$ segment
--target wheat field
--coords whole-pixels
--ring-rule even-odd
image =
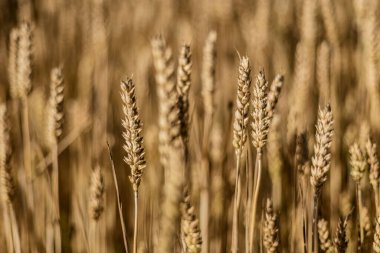
[[[0,0],[0,253],[122,252],[193,253],[309,253],[380,252],[380,169],[379,165],[380,121],[380,2],[375,0],[122,0]]]

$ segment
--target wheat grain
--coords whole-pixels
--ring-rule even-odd
[[[263,232],[264,234],[263,243],[268,253],[275,253],[280,252],[279,249],[279,236],[278,219],[276,214],[274,214],[273,210],[272,201],[269,199],[267,199],[266,204],[265,214],[265,218]]]

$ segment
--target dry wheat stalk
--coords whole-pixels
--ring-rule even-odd
[[[378,212],[379,206],[379,194],[380,196],[379,190],[380,170],[379,166],[379,162],[376,143],[373,143],[369,137],[366,144],[366,149],[368,158],[368,162],[370,167],[370,172],[369,174],[370,182],[373,188],[375,196],[375,197],[376,208]]]
[[[376,226],[374,235],[373,248],[374,252],[379,253],[380,253],[380,216],[377,216],[376,221]]]
[[[275,214],[273,210],[272,201],[268,198],[266,202],[265,214],[265,218],[263,232],[264,234],[263,243],[268,253],[275,253],[280,252],[279,247],[279,235],[278,218],[276,214]]]
[[[126,152],[123,160],[131,167],[131,175],[129,178],[133,188],[135,204],[134,227],[134,235],[133,252],[137,253],[137,240],[138,218],[138,189],[140,184],[143,171],[146,166],[145,155],[143,144],[143,138],[141,134],[142,127],[136,102],[135,90],[135,86],[131,78],[127,78],[127,80],[121,82],[121,96],[123,103],[123,108],[124,118],[122,121],[122,125],[124,129],[123,134],[122,134],[125,141],[123,147]]]
[[[211,31],[208,35],[206,39],[205,45],[203,51],[202,79],[202,94],[206,120],[212,120],[215,108],[215,81],[216,59],[216,46],[217,34],[215,31]]]
[[[312,157],[312,161],[311,176],[310,181],[314,191],[313,210],[313,218],[312,222],[313,226],[312,235],[312,248],[313,252],[316,252],[318,248],[317,232],[318,208],[318,204],[321,188],[327,179],[327,175],[330,167],[331,153],[330,149],[332,140],[333,130],[333,118],[330,105],[326,105],[324,109],[319,109],[317,125],[316,126],[316,143],[314,146],[314,156]]]
[[[348,239],[346,234],[346,230],[348,218],[348,216],[344,219],[340,218],[339,221],[335,236],[334,243],[335,243],[335,247],[338,253],[345,253],[348,245]]]
[[[3,201],[3,210],[4,220],[7,236],[7,244],[9,248],[13,248],[15,253],[21,253],[20,244],[20,239],[17,222],[13,206],[13,199],[15,192],[15,184],[12,176],[11,169],[10,161],[12,153],[10,143],[10,130],[9,121],[7,113],[7,108],[5,104],[1,104],[0,107],[0,192],[0,196]]]
[[[62,135],[63,130],[64,112],[63,108],[64,96],[64,81],[61,68],[54,68],[51,73],[50,92],[47,108],[47,114],[46,139],[49,145],[51,150],[52,160],[53,161],[52,165],[52,189],[55,202],[57,209],[53,220],[54,226],[54,238],[55,248],[57,252],[61,252],[61,239],[60,228],[59,187],[58,147],[58,143]]]
[[[357,203],[359,214],[359,219],[358,219],[360,230],[360,243],[362,244],[364,240],[364,230],[362,217],[363,213],[362,197],[362,193],[360,185],[360,181],[366,169],[367,165],[367,160],[365,156],[365,154],[361,149],[357,143],[353,143],[355,144],[351,145],[349,151],[350,155],[351,175],[356,184],[357,198]]]
[[[199,226],[199,221],[195,213],[195,209],[191,202],[189,191],[186,188],[183,200],[181,204],[181,238],[183,243],[184,251],[186,253],[197,253],[201,252],[202,241],[201,234]]]
[[[238,219],[240,200],[240,193],[239,191],[241,182],[240,181],[240,163],[241,155],[245,145],[247,138],[247,129],[249,121],[250,90],[251,88],[251,70],[249,60],[247,57],[243,56],[240,61],[239,69],[238,84],[236,104],[236,108],[233,126],[233,145],[235,149],[236,159],[236,167],[234,201],[233,218],[232,239],[231,248],[231,252],[238,252]]]
[[[264,147],[267,141],[267,138],[269,126],[269,121],[267,108],[267,104],[268,96],[267,98],[268,83],[266,80],[264,72],[260,71],[257,77],[255,85],[253,89],[253,94],[252,105],[253,109],[252,114],[252,121],[251,125],[252,131],[251,133],[253,146],[256,148],[256,158],[255,169],[257,172],[257,177],[255,180],[256,183],[254,187],[252,204],[250,217],[249,232],[249,250],[253,250],[253,243],[255,227],[257,202],[260,187],[261,179],[262,148]]]
[[[328,224],[328,222],[324,219],[323,218],[318,221],[318,231],[320,246],[323,252],[332,253],[334,252],[334,250],[332,242],[330,238]]]
[[[191,83],[191,73],[192,65],[190,45],[184,44],[181,49],[178,63],[177,78],[177,88],[179,99],[179,103],[178,101],[180,112],[181,130],[181,134],[183,139],[185,143],[188,143],[189,133],[188,134],[189,128],[189,113],[190,115],[189,108],[189,94]]]
[[[17,82],[17,78],[18,70],[17,66],[18,54],[19,40],[20,36],[19,35],[19,31],[16,27],[11,30],[10,36],[10,40],[8,62],[8,74],[10,89],[10,93],[13,99],[14,98],[18,98],[19,96],[19,86]]]

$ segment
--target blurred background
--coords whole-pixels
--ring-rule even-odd
[[[45,213],[51,208],[43,191],[37,194],[34,209],[26,203],[25,177],[23,167],[23,142],[17,98],[12,95],[9,69],[11,30],[25,21],[30,22],[31,32],[32,71],[31,76],[32,90],[28,97],[33,186],[38,188],[50,181],[45,171],[50,169],[51,159],[45,134],[51,70],[61,65],[64,81],[64,110],[65,118],[62,137],[58,145],[59,155],[60,204],[62,240],[62,252],[86,252],[86,235],[89,225],[88,204],[91,173],[97,165],[101,167],[105,177],[104,213],[99,221],[99,252],[123,252],[123,242],[111,169],[106,143],[110,143],[118,179],[128,240],[132,241],[133,227],[133,193],[128,177],[130,171],[124,159],[121,119],[123,115],[120,96],[120,81],[132,75],[136,85],[137,103],[141,114],[147,161],[147,168],[140,187],[139,252],[151,252],[157,236],[157,223],[160,213],[162,173],[158,160],[157,141],[157,98],[151,47],[151,39],[159,33],[165,38],[176,63],[182,44],[189,43],[192,53],[192,84],[190,94],[191,127],[190,145],[194,207],[198,210],[199,182],[199,127],[203,113],[201,90],[202,52],[207,35],[212,31],[217,32],[215,81],[216,111],[211,133],[209,151],[212,165],[210,181],[211,195],[209,229],[210,252],[227,252],[230,246],[231,209],[234,189],[234,159],[231,134],[231,121],[236,95],[239,59],[244,55],[250,57],[253,83],[258,72],[263,69],[270,83],[276,74],[284,74],[285,82],[278,106],[267,149],[261,195],[273,197],[275,209],[280,212],[282,252],[300,252],[300,246],[295,243],[302,235],[299,228],[291,223],[297,210],[294,158],[296,132],[304,131],[308,132],[308,147],[312,150],[318,107],[330,103],[334,114],[334,133],[332,168],[323,195],[322,212],[335,230],[340,214],[348,214],[352,200],[355,194],[355,185],[349,177],[347,151],[353,140],[364,143],[369,134],[378,142],[380,135],[379,95],[380,51],[379,2],[374,0],[216,0],[210,1],[178,0],[0,0],[0,101],[7,103],[11,117],[11,135],[13,151],[12,167],[17,189],[14,202],[23,248],[28,252],[45,252]],[[369,183],[365,185],[364,203],[374,215]],[[0,229],[0,241],[6,240],[5,230]]]

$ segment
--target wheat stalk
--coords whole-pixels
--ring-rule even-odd
[[[338,253],[345,253],[348,245],[348,241],[346,231],[348,216],[344,219],[340,218],[338,224],[334,241],[335,243],[335,247]]]
[[[233,145],[235,149],[236,161],[235,189],[234,198],[233,221],[232,235],[231,252],[238,252],[238,219],[240,200],[240,186],[241,182],[240,175],[240,163],[241,155],[245,145],[247,138],[247,130],[249,118],[250,93],[251,85],[251,69],[248,57],[241,57],[239,68],[238,85],[236,104],[236,108],[233,126]]]
[[[362,244],[364,240],[364,229],[363,224],[361,219],[362,215],[362,194],[360,186],[360,182],[366,169],[367,165],[365,154],[361,149],[357,143],[353,143],[355,144],[351,145],[349,151],[350,155],[351,175],[356,184],[357,196],[357,202],[359,214],[359,219],[358,219],[360,230],[360,244]]]
[[[269,125],[269,121],[267,107],[267,102],[268,98],[267,95],[268,83],[266,80],[264,72],[260,71],[257,77],[255,85],[253,89],[253,96],[252,105],[253,109],[252,114],[252,121],[251,126],[252,130],[251,134],[253,146],[256,148],[256,156],[255,171],[257,171],[254,188],[253,195],[252,207],[250,216],[249,233],[249,250],[252,250],[253,246],[254,232],[255,228],[256,212],[258,195],[260,187],[261,177],[262,149],[266,143],[267,139]]]
[[[14,197],[15,193],[15,183],[12,175],[11,166],[11,157],[12,153],[10,141],[10,128],[9,121],[6,104],[1,104],[0,107],[0,190],[1,198],[4,204],[4,222],[6,226],[8,236],[7,241],[8,247],[13,247],[15,253],[21,253],[20,236],[18,230],[18,226],[14,211],[13,202]]]
[[[123,103],[123,108],[124,118],[122,121],[122,125],[124,129],[123,133],[123,137],[125,141],[123,147],[126,152],[123,160],[131,167],[131,175],[129,178],[133,188],[135,204],[134,227],[134,235],[133,252],[136,253],[137,251],[138,208],[138,189],[140,184],[143,171],[146,166],[145,155],[143,144],[143,138],[141,134],[142,128],[142,124],[140,120],[138,109],[136,103],[135,86],[131,78],[127,78],[127,80],[121,82],[121,96]]]

